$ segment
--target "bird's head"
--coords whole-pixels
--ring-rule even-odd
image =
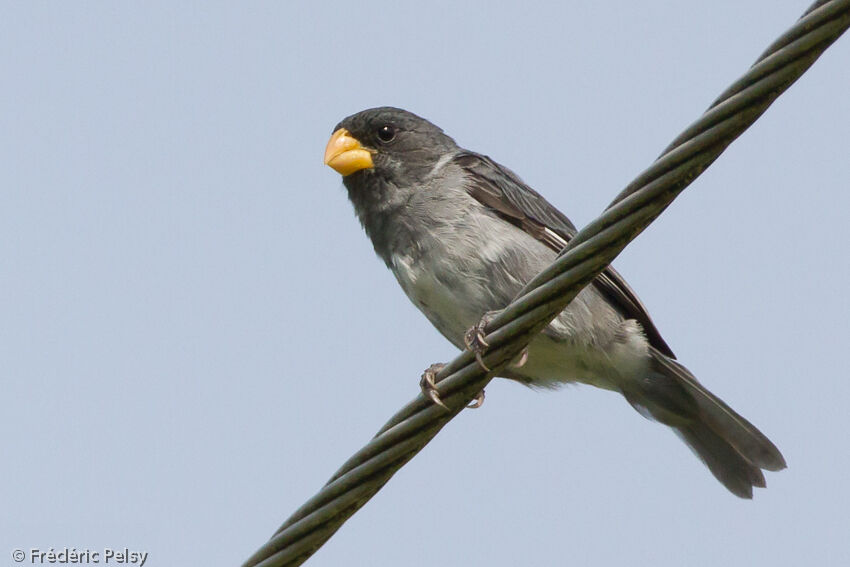
[[[404,110],[390,107],[381,107],[362,111],[346,118],[337,125],[325,150],[324,163],[340,173],[347,188],[352,191],[375,185],[390,185],[399,188],[410,187],[424,180],[443,157],[452,155],[457,149],[456,143],[439,128],[423,118]]]

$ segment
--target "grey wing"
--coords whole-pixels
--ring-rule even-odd
[[[467,172],[469,181],[467,188],[470,195],[504,219],[540,241],[558,253],[578,231],[567,217],[521,180],[516,174],[485,156],[471,152],[463,151],[453,160]],[[609,265],[592,283],[598,291],[617,307],[624,317],[637,320],[641,325],[651,345],[674,360],[675,356],[652,321],[645,307],[635,293],[618,272]]]

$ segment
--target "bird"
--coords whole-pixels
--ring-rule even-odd
[[[570,220],[512,171],[485,155],[462,148],[440,128],[416,114],[395,107],[378,107],[355,113],[337,124],[325,149],[324,163],[340,174],[356,214],[379,257],[392,272],[406,295],[442,335],[457,347],[482,350],[482,318],[505,307],[530,279],[550,264],[578,231]],[[754,487],[766,487],[763,471],[779,471],[787,466],[781,452],[762,432],[707,389],[680,363],[654,324],[641,300],[618,272],[609,266],[577,295],[529,344],[519,358],[496,374],[540,390],[570,383],[585,384],[620,393],[641,415],[671,427],[725,487],[737,497],[752,498]],[[437,404],[433,365],[423,376],[422,387]]]

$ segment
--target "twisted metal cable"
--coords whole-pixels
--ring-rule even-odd
[[[350,516],[365,504],[403,465],[421,450],[491,379],[587,285],[703,171],[791,85],[850,25],[850,0],[819,0],[754,63],[747,73],[725,90],[703,115],[674,140],[661,156],[618,195],[604,213],[579,232],[551,265],[528,283],[516,299],[487,324],[486,341],[490,346],[483,358],[490,372],[485,372],[468,351],[460,354],[438,374],[440,396],[450,409],[440,408],[421,394],[392,417],[369,443],[349,459],[317,494],[300,507],[259,550],[244,563],[242,567],[279,567],[300,565],[328,540]]]

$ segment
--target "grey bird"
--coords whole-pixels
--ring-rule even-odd
[[[512,172],[486,156],[463,149],[437,126],[403,109],[384,107],[362,111],[339,122],[326,148],[325,163],[340,173],[357,215],[380,258],[392,272],[409,298],[447,339],[460,349],[470,346],[468,329],[476,329],[484,314],[504,308],[533,276],[549,265],[577,231],[571,221]],[[618,392],[643,415],[671,427],[729,491],[742,498],[752,498],[752,487],[765,487],[763,470],[778,471],[787,465],[779,450],[766,436],[698,382],[676,359],[633,290],[610,266],[570,303],[529,345],[522,358],[498,374],[533,387],[551,388],[574,381]]]

